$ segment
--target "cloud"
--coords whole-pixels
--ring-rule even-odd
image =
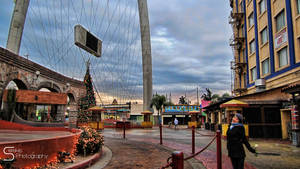
[[[30,2],[22,43],[20,55],[29,54],[30,59],[45,66],[71,77],[82,79],[85,73],[85,62],[90,58],[91,66],[91,73],[98,92],[102,94],[106,102],[112,102],[111,98],[117,98],[124,101],[132,99],[137,100],[142,100],[142,62],[137,1],[127,0],[112,1],[106,0],[83,0],[78,2],[74,0],[66,1],[44,1],[38,0]],[[230,68],[229,64],[232,57],[232,53],[228,43],[231,32],[227,17],[230,11],[228,2],[217,0],[191,0],[187,1],[177,0],[148,0],[151,36],[153,77],[153,92],[166,93],[172,92],[174,98],[183,95],[188,91],[193,91],[188,97],[195,100],[195,91],[197,87],[202,91],[206,88],[211,88],[214,93],[228,92],[230,88]],[[75,46],[73,40],[73,30],[75,24],[81,24],[103,41],[102,58],[96,58]],[[13,3],[9,0],[3,0],[4,7],[0,14],[0,45],[5,47]]]

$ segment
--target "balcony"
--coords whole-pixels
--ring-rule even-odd
[[[234,35],[230,38],[229,42],[230,46],[234,48],[232,49],[240,50],[242,49],[245,39],[245,37],[241,36],[234,36]]]
[[[244,16],[244,13],[242,12],[234,12],[232,10],[228,18],[229,24],[230,24],[235,27],[240,27],[242,20]]]

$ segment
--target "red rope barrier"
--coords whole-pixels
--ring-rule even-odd
[[[208,148],[216,138],[216,134],[215,136],[206,146],[196,153],[190,156],[185,158],[184,160],[188,160],[196,156]]]
[[[167,164],[166,165],[161,167],[161,169],[164,169],[169,167],[173,165],[171,164],[174,162],[169,162],[169,160],[173,157],[169,157],[167,160]]]
[[[197,131],[195,131],[196,133],[202,136],[212,137],[216,136],[214,135],[203,134]]]

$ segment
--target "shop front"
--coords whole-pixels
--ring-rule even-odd
[[[15,90],[15,110],[17,117],[27,121],[36,122],[65,122],[65,116],[67,101],[67,94],[62,93],[46,92],[41,91],[21,90]],[[9,90],[5,90],[3,96],[3,100],[7,109],[8,109],[9,105],[7,98]]]

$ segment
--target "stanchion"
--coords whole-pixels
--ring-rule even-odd
[[[162,145],[163,144],[162,141],[162,124],[159,125],[160,131],[160,144]]]
[[[125,122],[123,122],[123,139],[125,139]]]
[[[184,156],[183,152],[178,151],[174,151],[172,154],[172,169],[184,169]]]
[[[222,169],[222,158],[221,143],[221,134],[220,130],[217,130],[216,134],[217,134],[216,142],[217,148],[217,155],[216,153],[217,157],[217,169]]]
[[[195,152],[195,126],[192,126],[192,154],[196,153]]]

